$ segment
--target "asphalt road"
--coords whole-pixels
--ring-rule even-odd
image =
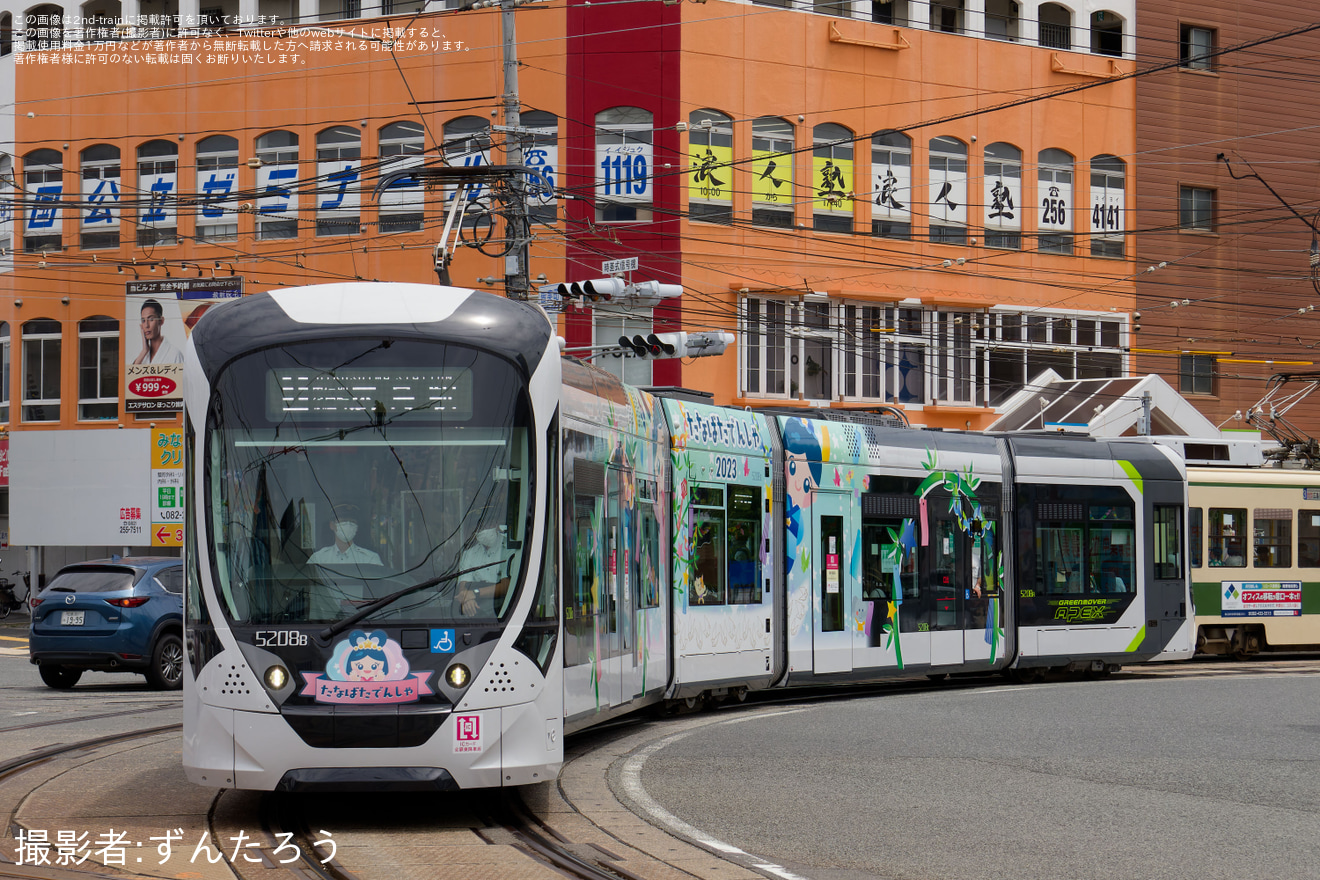
[[[649,751],[639,775],[644,792],[671,814],[717,839],[811,880],[930,878],[969,880],[1217,880],[1304,880],[1320,876],[1320,674],[1115,679],[960,689],[827,702],[780,714],[744,717],[704,727]]]

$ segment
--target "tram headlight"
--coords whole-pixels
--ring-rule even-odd
[[[455,689],[464,687],[469,683],[471,676],[470,670],[464,665],[460,663],[455,663],[446,670],[445,677],[448,684]]]
[[[268,689],[272,691],[278,691],[285,687],[289,680],[289,675],[287,670],[282,666],[277,664],[268,668],[264,675],[264,682]]]

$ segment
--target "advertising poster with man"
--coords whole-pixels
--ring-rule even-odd
[[[131,413],[164,413],[180,411],[183,406],[182,393],[183,347],[191,328],[206,310],[218,300],[240,296],[242,292],[242,278],[233,277],[206,279],[169,279],[128,282],[126,296],[125,387],[125,411]]]

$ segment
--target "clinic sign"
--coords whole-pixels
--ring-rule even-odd
[[[1222,582],[1221,611],[1223,617],[1264,617],[1301,616],[1302,596],[1301,582]]]
[[[150,535],[152,547],[183,547],[184,519],[184,468],[182,428],[176,426],[152,427],[150,454],[151,485],[150,490]]]
[[[223,278],[182,278],[127,282],[126,291],[125,388],[125,411],[133,413],[170,413],[182,410],[183,344],[192,327],[205,311],[217,301],[242,295],[243,279],[236,277]]]

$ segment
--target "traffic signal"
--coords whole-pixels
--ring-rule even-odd
[[[646,281],[632,284],[626,291],[624,299],[634,307],[653,308],[658,305],[662,300],[682,296],[684,288],[680,285],[670,284],[664,284],[654,281]]]
[[[681,332],[628,336],[624,335],[619,338],[619,343],[626,353],[643,358],[669,358],[686,356],[686,334]]]
[[[721,355],[734,340],[733,334],[714,330],[713,332],[673,332],[643,335],[621,336],[618,341],[625,354],[638,357],[659,359],[668,358],[685,358]]]
[[[603,300],[607,301],[623,295],[627,286],[623,279],[614,277],[577,282],[567,282],[558,284],[557,291],[563,299],[573,299],[588,300],[595,302]]]

